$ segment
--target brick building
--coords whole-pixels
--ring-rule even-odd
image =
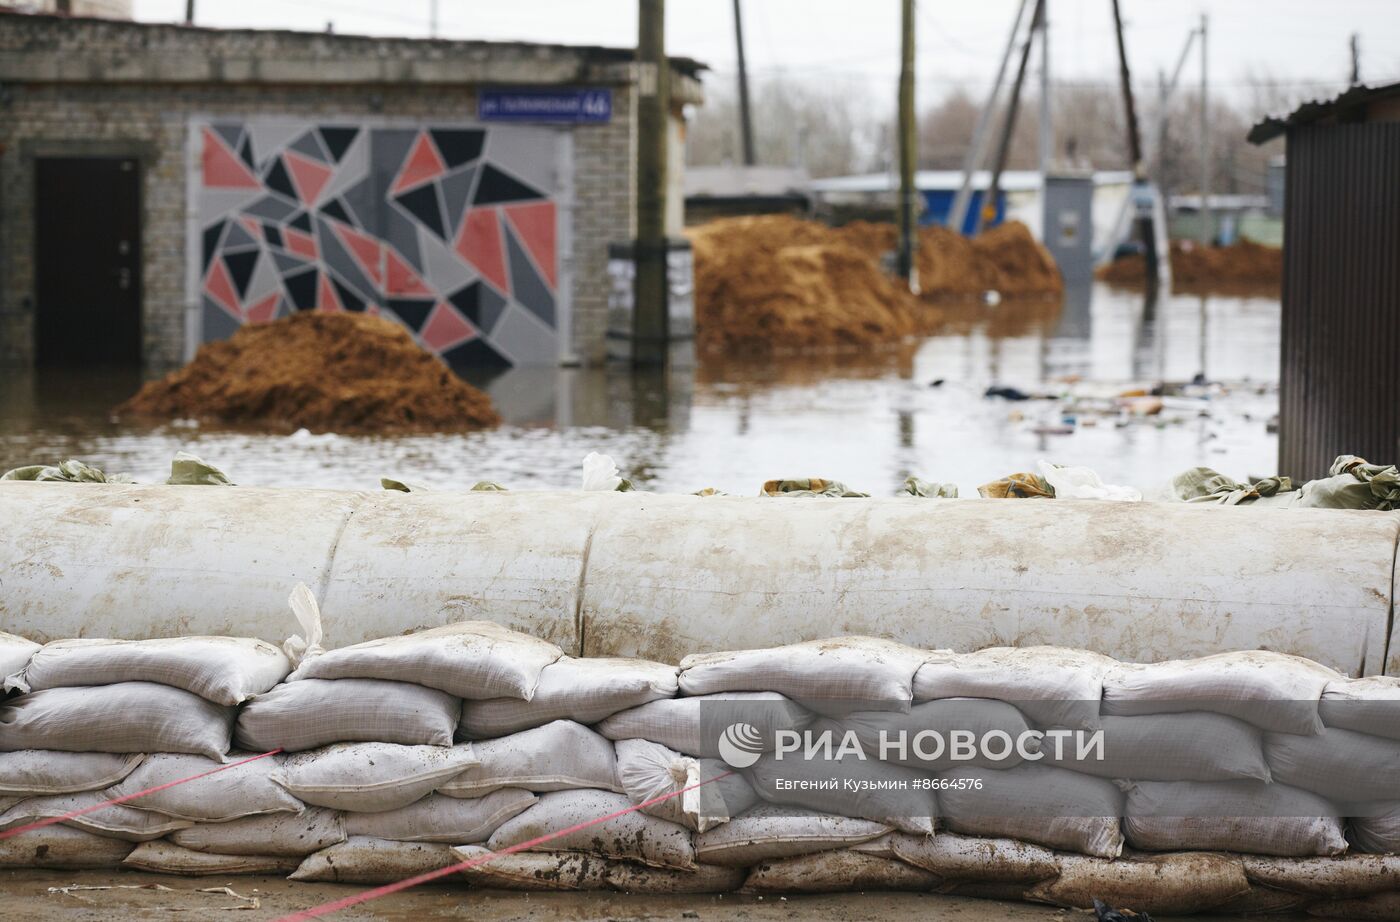
[[[0,360],[13,363],[138,362],[157,370],[186,361],[201,341],[226,337],[241,323],[264,321],[297,310],[367,310],[400,320],[423,344],[456,365],[543,365],[603,358],[608,294],[607,245],[631,238],[634,224],[636,69],[632,49],[381,38],[276,31],[218,30],[95,19],[0,13]],[[672,228],[679,233],[684,104],[701,102],[698,63],[672,59]]]

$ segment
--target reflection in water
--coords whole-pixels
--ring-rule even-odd
[[[1191,379],[1200,371],[1211,381],[1274,383],[1278,376],[1279,306],[1276,298],[1161,295],[1155,299],[1087,283],[1067,289],[1064,300],[950,306],[948,330],[922,342],[863,355],[825,355],[778,361],[708,362],[700,368],[633,373],[624,369],[511,369],[484,382],[507,424],[489,433],[413,437],[269,436],[169,426],[147,431],[118,426],[108,419],[108,408],[136,388],[136,376],[106,372],[39,376],[8,373],[0,379],[0,468],[75,457],[146,480],[161,479],[175,450],[189,449],[226,468],[238,483],[376,488],[378,476],[390,474],[452,487],[490,478],[514,488],[576,487],[582,455],[594,450],[611,454],[641,488],[684,492],[708,486],[751,495],[765,478],[827,476],[878,495],[893,495],[908,474],[957,483],[968,496],[981,483],[1044,458],[1096,467],[1107,480],[1149,486],[1188,466],[1207,464],[1239,477],[1273,473],[1277,441],[1263,427],[1276,408],[1275,394],[1242,388],[1213,403],[1213,416],[1179,423],[1075,424],[1072,435],[1052,434],[1066,425],[1056,401],[1009,403],[980,396],[991,383],[1034,391],[1070,379],[1101,383],[1108,394],[1119,382]]]

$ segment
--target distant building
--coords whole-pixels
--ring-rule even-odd
[[[1400,389],[1400,171],[1400,85],[1371,88],[1357,85],[1330,101],[1305,103],[1288,116],[1268,119],[1252,127],[1248,140],[1259,145],[1282,135],[1286,136],[1286,160],[1279,440],[1279,471],[1300,480],[1324,475],[1336,455],[1355,454],[1380,463],[1400,462],[1400,418],[1390,400]]]
[[[609,286],[608,246],[631,238],[634,220],[637,70],[632,49],[383,38],[281,31],[221,30],[64,16],[0,14],[0,360],[23,363],[122,362],[163,369],[190,357],[199,343],[229,336],[242,324],[312,309],[375,312],[404,324],[426,347],[458,366],[542,365],[603,359]],[[682,230],[683,106],[702,102],[698,63],[674,58],[670,232]]]
[[[811,195],[807,190],[810,178],[805,169],[788,167],[728,165],[699,167],[691,165],[686,168],[685,179],[686,224],[696,224],[719,217],[779,213],[801,215],[811,211]]]
[[[1273,246],[1281,246],[1283,230],[1281,216],[1271,212],[1269,195],[1263,194],[1214,193],[1207,197],[1211,222],[1211,238],[1223,245],[1233,244],[1243,238]],[[1168,204],[1169,233],[1173,239],[1199,239],[1202,218],[1199,193],[1171,195]]]
[[[131,20],[133,13],[133,0],[67,0],[66,4],[63,0],[11,0],[0,4],[0,9],[8,9],[22,13],[58,13],[65,12],[69,15],[80,17],[94,17]]]

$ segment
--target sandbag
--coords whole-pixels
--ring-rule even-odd
[[[528,791],[506,788],[472,799],[459,799],[433,794],[398,809],[372,813],[345,813],[342,819],[347,835],[402,841],[470,844],[486,840],[502,824],[535,805],[538,799]]]
[[[460,873],[473,888],[533,891],[597,891],[610,889],[607,879],[608,860],[593,854],[563,851],[523,851],[492,856],[492,849],[478,846],[463,846],[450,849],[456,862],[475,862],[472,866],[463,868]]]
[[[1324,724],[1328,726],[1396,740],[1400,740],[1400,678],[1388,676],[1373,676],[1359,679],[1335,679],[1328,683],[1319,702],[1319,713]]]
[[[720,757],[719,741],[726,729],[735,724],[746,724],[754,728],[757,747],[763,751],[772,751],[777,733],[784,731],[799,731],[811,724],[812,716],[806,709],[775,692],[739,692],[654,701],[616,714],[598,723],[594,729],[609,740],[648,739],[687,755],[714,758]]]
[[[611,889],[627,893],[656,894],[692,894],[732,892],[741,888],[747,876],[747,869],[700,864],[689,870],[649,867],[628,861],[612,860],[606,862],[605,879]]]
[[[292,669],[285,653],[273,644],[254,638],[197,636],[141,640],[73,639],[53,641],[35,653],[22,673],[5,684],[29,692],[58,687],[110,685],[127,682],[154,682],[188,691],[216,704],[234,706],[277,685]]]
[[[478,762],[469,744],[450,747],[371,742],[337,744],[287,756],[271,774],[273,780],[303,802],[333,809],[360,812],[381,812],[406,806],[435,791],[440,785]]]
[[[1333,800],[1349,802],[1400,800],[1400,741],[1334,728],[1327,728],[1316,736],[1302,736],[1287,734],[1269,734],[1265,740],[1265,752],[1275,781],[1316,793]]]
[[[762,862],[751,870],[743,886],[743,891],[753,893],[827,893],[857,891],[928,891],[937,888],[941,882],[935,875],[899,860],[878,857],[847,850],[836,850]]]
[[[454,797],[471,798],[504,788],[516,788],[539,792],[590,788],[620,792],[613,743],[592,730],[573,721],[559,720],[545,726],[491,740],[479,741],[473,744],[477,762],[438,787],[441,793]]]
[[[43,749],[76,752],[139,753],[151,752],[188,753],[221,760],[229,748],[235,711],[174,687],[145,682],[129,682],[99,687],[54,688],[23,695],[0,705],[0,751]]]
[[[159,753],[148,756],[141,766],[107,793],[112,797],[123,797],[154,788],[164,788],[127,802],[128,806],[198,822],[221,822],[257,814],[301,811],[304,805],[271,779],[278,767],[277,756],[268,756],[237,765],[196,780],[172,783],[220,769],[226,763],[201,756]],[[249,758],[252,754],[236,752],[228,756],[230,762]]]
[[[1123,663],[1106,677],[1101,711],[1103,715],[1126,716],[1197,711],[1210,711],[1233,716],[1266,731],[1296,734],[1313,734],[1321,731],[1323,725],[1318,715],[1318,702],[1327,684],[1341,675],[1318,663],[1295,656],[1260,650],[1216,654],[1191,660],[1171,661],[1147,665]]]
[[[774,754],[765,755],[745,773],[757,796],[767,802],[869,820],[912,834],[932,834],[934,830],[935,800],[928,776],[908,768],[871,759],[866,760],[805,758],[798,751],[778,760]]]
[[[883,837],[891,831],[890,826],[866,820],[815,812],[806,812],[773,805],[759,805],[723,825],[701,833],[695,840],[696,857],[698,861],[714,865],[747,868],[765,861],[853,846]]]
[[[1385,892],[1363,897],[1351,899],[1321,901],[1308,904],[1305,912],[1315,917],[1343,919],[1349,922],[1363,922],[1363,920],[1382,920],[1390,922],[1400,918],[1400,892]]]
[[[775,691],[819,713],[834,717],[863,710],[908,710],[913,698],[913,676],[930,654],[896,642],[872,637],[847,636],[762,649],[687,655],[681,662],[679,684],[683,695],[695,696],[729,692]]]
[[[1386,891],[1400,891],[1400,855],[1348,855],[1343,857],[1269,858],[1246,856],[1242,860],[1245,873],[1252,882],[1289,891],[1334,899],[1355,898]]]
[[[1049,740],[1041,748],[1045,763],[1105,778],[1159,781],[1224,781],[1246,779],[1268,781],[1271,776],[1264,754],[1262,732],[1247,723],[1225,715],[1203,712],[1126,717],[1106,716],[1101,718],[1104,744],[1102,754],[1080,759],[1076,748],[1068,744],[1058,748]]]
[[[940,771],[960,765],[1007,768],[1020,764],[1024,760],[1015,745],[1030,729],[1023,715],[1013,706],[1004,702],[974,698],[949,698],[916,704],[907,712],[869,711],[850,714],[839,722],[841,729],[854,732],[868,757],[930,772]],[[1003,758],[991,758],[1002,753],[999,738],[994,746],[976,746],[974,759],[955,760],[952,744],[956,732],[971,732],[979,742],[988,732],[1004,735],[1006,746]],[[903,740],[904,746],[882,749],[882,740],[892,743]]]
[[[463,701],[460,732],[467,739],[481,739],[502,736],[565,719],[591,725],[618,712],[656,700],[676,697],[678,667],[644,660],[621,658],[577,658],[563,656],[542,670],[532,698],[528,701],[512,698]]]
[[[285,683],[243,705],[240,712],[234,737],[240,748],[261,752],[281,747],[286,752],[306,751],[341,742],[383,742],[407,745],[452,746],[459,702],[447,693],[419,685],[367,679],[309,680]]]
[[[916,672],[913,688],[915,702],[960,697],[995,699],[1012,703],[1040,728],[1097,729],[1104,676],[1119,664],[1109,657],[1087,651],[1048,646],[1023,647],[993,647],[965,654],[949,654],[933,657]]]
[[[33,868],[59,870],[103,870],[119,868],[123,860],[135,847],[130,842],[56,824],[28,832],[0,841],[0,868]]]
[[[368,884],[391,883],[434,871],[457,863],[452,847],[444,844],[424,842],[401,842],[362,836],[351,836],[343,842],[307,856],[290,876],[290,880]]]
[[[88,832],[129,842],[142,842],[158,838],[191,825],[190,821],[177,819],[119,804],[114,804],[64,820],[62,824]],[[110,800],[110,792],[89,792],[28,798],[16,804],[0,815],[0,830],[5,830],[87,809]],[[21,839],[37,830],[32,830],[15,836]]]
[[[946,882],[976,882],[1029,884],[1055,876],[1059,871],[1059,857],[1053,852],[1040,846],[1012,839],[968,837],[941,832],[931,838],[896,834],[890,837],[893,852],[899,859],[930,872]]]
[[[35,652],[40,648],[40,644],[7,632],[0,631],[0,681],[21,671],[28,663]]]
[[[246,875],[285,874],[296,869],[300,862],[296,857],[241,855],[224,855],[195,851],[162,840],[142,843],[123,860],[122,865],[126,869],[187,876]]]
[[[938,803],[947,829],[964,834],[1016,839],[1049,847],[1105,858],[1114,858],[1122,853],[1123,841],[1119,821],[1122,811],[1122,794],[1112,782],[1050,766],[1029,763],[1002,771],[974,768],[955,769],[939,774]]]
[[[1071,855],[1060,856],[1060,876],[1035,885],[1026,894],[1026,898],[1069,908],[1092,909],[1096,898],[1114,907],[1153,914],[1185,914],[1206,911],[1249,892],[1250,886],[1239,859],[1215,854],[1184,852],[1165,856],[1126,858],[1112,861]]]
[[[1311,793],[1278,783],[1269,784],[1256,781],[1224,782],[1138,782],[1127,785],[1123,826],[1128,843],[1142,851],[1218,850],[1280,856],[1339,855],[1347,849],[1342,824],[1333,805]]]
[[[696,866],[691,833],[679,825],[634,810],[553,839],[532,850],[589,852],[606,857],[636,861],[649,866],[691,870]],[[496,851],[630,808],[632,803],[625,795],[602,791],[569,790],[542,794],[537,804],[504,824],[489,838],[488,847]]]
[[[1400,801],[1348,805],[1345,810],[1348,814],[1346,828],[1349,842],[1358,850],[1370,853],[1400,853]]]
[[[339,813],[321,808],[311,808],[300,814],[271,814],[257,815],[222,823],[202,823],[171,833],[167,839],[179,846],[196,851],[228,855],[293,857],[302,858],[314,852],[345,841],[346,836]]]
[[[702,832],[720,825],[753,806],[759,799],[744,777],[720,760],[687,757],[658,743],[635,739],[618,741],[615,745],[617,757],[617,777],[624,791],[634,804],[649,804],[641,808],[644,813],[679,824],[695,832]],[[647,803],[664,797],[668,799]]]
[[[89,752],[69,752],[42,750],[21,750],[12,752],[0,752],[0,795],[28,796],[58,794],[104,789],[116,784],[135,770],[146,756],[138,753],[132,754]]]
[[[446,692],[459,698],[486,699],[506,697],[530,701],[544,667],[559,659],[563,651],[549,642],[485,621],[467,621],[399,636],[382,638],[307,656],[290,676],[291,682],[307,679],[374,679],[412,683]]]

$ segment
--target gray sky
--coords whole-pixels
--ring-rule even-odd
[[[1218,92],[1246,100],[1250,80],[1269,80],[1294,94],[1322,80],[1340,87],[1349,69],[1348,36],[1360,33],[1363,81],[1400,80],[1400,0],[1121,0],[1134,78],[1154,78],[1159,69],[1170,69],[1202,11],[1210,16],[1209,67]],[[877,105],[893,95],[898,53],[898,0],[744,0],[745,38],[753,73],[835,83],[870,93]],[[440,34],[445,37],[616,45],[635,43],[637,0],[439,0]],[[959,83],[980,96],[993,76],[1017,0],[919,0],[919,94],[926,102]],[[425,36],[428,32],[429,0],[197,0],[199,24],[218,26],[322,30],[330,20],[341,33]],[[1052,74],[1061,81],[1101,81],[1117,79],[1110,0],[1049,0]],[[668,0],[668,51],[701,59],[720,72],[709,79],[725,79],[735,67],[730,0]],[[185,0],[134,0],[137,19],[172,21],[183,17]],[[1186,77],[1195,82],[1199,64],[1189,62]]]

